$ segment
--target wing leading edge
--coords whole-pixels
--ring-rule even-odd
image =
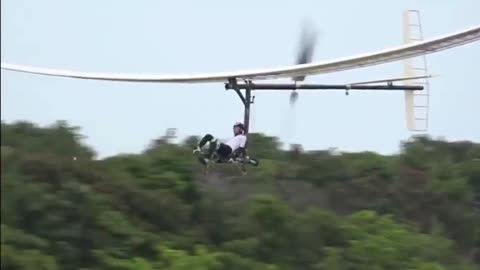
[[[230,78],[260,80],[270,79],[289,78],[300,75],[315,75],[347,70],[382,64],[432,53],[448,49],[470,43],[480,40],[480,25],[454,33],[416,43],[380,51],[327,61],[276,68],[229,72],[194,74],[168,75],[140,74],[93,73],[76,71],[52,69],[3,63],[1,65],[2,69],[43,75],[84,79],[117,81],[136,82],[179,83],[201,83],[226,82]]]

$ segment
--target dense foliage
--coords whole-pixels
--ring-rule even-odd
[[[409,270],[478,269],[480,262],[480,211],[478,205],[480,190],[480,145],[468,142],[449,142],[423,137],[415,137],[401,144],[401,154],[392,156],[384,156],[370,152],[359,153],[305,152],[300,150],[282,151],[278,139],[259,134],[250,134],[250,151],[263,162],[259,168],[249,168],[248,176],[241,176],[239,168],[233,165],[214,166],[212,174],[204,176],[191,154],[191,147],[199,138],[189,137],[182,144],[173,144],[165,137],[153,141],[152,145],[141,154],[118,156],[96,161],[94,151],[82,144],[78,129],[62,121],[43,129],[25,121],[11,124],[1,123],[1,269],[112,269],[233,270],[248,269]]]

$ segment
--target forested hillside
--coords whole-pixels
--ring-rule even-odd
[[[181,144],[173,144],[166,138],[158,138],[141,154],[118,156],[96,161],[94,150],[82,144],[80,130],[60,121],[47,128],[24,122],[9,124],[2,122],[1,133],[1,269],[10,269],[103,269],[242,270],[246,269],[403,270],[471,270],[480,268],[480,144],[468,142],[447,142],[419,136],[400,144],[401,155],[385,156],[370,152],[352,153],[282,151],[277,139],[261,134],[250,134],[250,152],[262,161],[260,168],[248,167],[248,176],[242,176],[238,167],[231,165],[214,166],[210,175],[204,176],[192,155],[192,146],[198,138],[190,137]]]

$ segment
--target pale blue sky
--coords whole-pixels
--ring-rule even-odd
[[[85,71],[145,73],[175,73],[208,72],[280,66],[293,63],[302,19],[309,18],[320,32],[314,60],[325,60],[397,46],[402,43],[402,12],[406,9],[420,9],[425,38],[435,37],[478,24],[479,0],[439,0],[407,1],[353,0],[325,1],[313,0],[279,1],[220,1],[88,0],[76,1],[54,0],[1,0],[1,62]],[[178,128],[179,136],[198,135],[208,132],[223,137],[230,137],[232,123],[242,119],[242,106],[235,92],[225,92],[222,84],[188,85],[121,83],[59,78],[17,73],[1,70],[1,118],[9,122],[21,119],[45,125],[61,119],[82,127],[82,133],[87,136],[86,143],[94,147],[102,157],[120,153],[139,152],[153,139],[170,127]],[[371,150],[384,153],[397,152],[400,141],[413,135],[406,129],[403,92],[388,93],[380,92],[352,92],[348,97],[342,92],[301,93],[296,108],[294,126],[289,115],[288,92],[274,93],[256,93],[253,130],[280,137],[286,143],[301,143],[306,149],[322,149],[336,147],[348,151]],[[431,81],[430,135],[454,140],[471,140],[480,142],[480,91],[480,43],[475,43],[427,56],[430,73],[443,75]],[[404,75],[402,62],[339,73],[310,77],[307,81],[322,83],[343,83]]]

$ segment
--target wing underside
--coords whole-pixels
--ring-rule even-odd
[[[230,72],[195,74],[169,75],[135,74],[101,73],[93,73],[76,71],[52,69],[3,63],[1,65],[1,69],[44,75],[85,79],[117,81],[138,82],[177,83],[201,83],[226,82],[229,78],[260,80],[270,79],[289,78],[302,75],[315,75],[366,67],[410,58],[440,51],[474,42],[480,40],[480,25],[468,29],[447,35],[413,44],[408,44],[398,47],[366,54],[320,62],[269,69],[264,69]]]

